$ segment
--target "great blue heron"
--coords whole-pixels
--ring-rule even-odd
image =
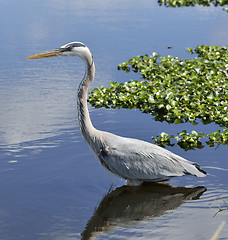
[[[205,177],[206,173],[198,164],[187,160],[167,150],[153,144],[140,140],[118,136],[111,133],[98,130],[92,125],[87,105],[87,94],[89,86],[94,79],[95,71],[95,67],[92,55],[88,47],[86,47],[82,42],[71,42],[59,48],[45,52],[32,55],[26,58],[32,59],[59,56],[79,56],[85,63],[86,68],[85,75],[79,85],[78,90],[77,111],[78,109],[78,122],[81,133],[85,140],[99,159],[102,165],[114,174],[126,180],[128,185],[139,185],[144,182],[154,182],[165,181],[175,176],[192,175],[199,177]]]

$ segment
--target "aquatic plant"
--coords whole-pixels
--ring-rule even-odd
[[[210,46],[201,45],[195,48],[187,48],[188,53],[198,55],[195,58],[182,60],[180,58],[171,56],[161,56],[154,52],[151,56],[146,55],[134,57],[119,65],[118,69],[127,72],[132,71],[141,75],[141,81],[134,80],[123,83],[111,82],[108,88],[103,87],[95,88],[90,94],[89,101],[93,107],[129,108],[128,109],[136,108],[140,109],[143,113],[148,113],[152,115],[156,121],[165,121],[169,123],[179,124],[180,123],[189,122],[196,126],[200,121],[204,124],[208,124],[213,122],[221,127],[226,128],[228,123],[228,52],[226,47]],[[214,143],[221,144],[228,144],[228,135],[227,128],[223,131],[219,131],[205,135],[194,132],[191,135],[184,131],[178,137],[166,136],[168,139],[164,141],[165,134],[159,137],[153,138],[155,142],[161,145],[171,144],[170,140],[173,138],[178,141],[178,145],[186,149],[191,148],[194,146],[200,148],[204,147],[199,142],[200,138],[207,136],[210,140],[206,143],[210,146],[214,146]]]
[[[215,7],[220,6],[224,6],[228,5],[228,1],[226,0],[158,0],[158,4],[161,6],[163,5],[167,7],[187,7],[191,6],[192,7],[197,5],[204,6],[210,7],[208,6],[214,5]],[[228,12],[228,8],[224,8],[222,9]]]
[[[170,135],[164,132],[160,133],[158,137],[152,137],[152,138],[156,144],[160,146],[165,147],[165,145],[169,146],[173,146],[177,145],[182,148],[186,150],[190,150],[198,148],[199,149],[203,148],[204,146],[200,139],[205,137],[206,136],[208,137],[208,141],[206,141],[206,144],[211,147],[215,147],[215,144],[219,145],[220,144],[224,145],[228,145],[228,129],[223,129],[223,131],[221,130],[216,131],[209,134],[205,134],[201,132],[199,133],[193,130],[191,134],[184,130],[176,136]],[[172,140],[176,140],[173,144]]]
[[[215,202],[218,208],[218,209],[214,215],[213,217],[214,217],[219,213],[223,211],[228,210],[228,205],[226,201],[219,195],[217,196],[220,198],[218,200],[215,198],[214,197],[214,202]],[[220,200],[221,203],[220,203],[217,201]],[[212,209],[211,203],[210,206]],[[222,206],[223,205],[225,206]]]

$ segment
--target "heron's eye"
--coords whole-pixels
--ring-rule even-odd
[[[70,51],[74,48],[71,46],[67,46],[69,47],[66,47],[65,51]]]

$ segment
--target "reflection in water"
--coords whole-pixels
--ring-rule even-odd
[[[75,89],[72,89],[72,86],[67,75],[63,81],[57,73],[48,73],[48,69],[44,69],[43,72],[37,68],[40,73],[40,75],[35,74],[27,77],[26,81],[19,84],[15,84],[8,89],[4,81],[3,86],[0,90],[1,95],[0,98],[1,114],[0,119],[1,123],[0,130],[1,131],[0,138],[0,142],[6,146],[11,145],[20,144],[26,142],[49,138],[56,136],[63,128],[68,129],[73,127],[74,107]],[[16,76],[11,76],[12,78],[16,78]]]
[[[88,223],[85,229],[81,235],[83,239],[92,239],[101,234],[112,231],[116,226],[129,227],[143,220],[152,220],[165,214],[167,211],[172,210],[180,206],[185,200],[196,200],[206,191],[205,187],[188,188],[182,187],[172,187],[166,184],[156,183],[154,184],[148,184],[135,187],[123,186],[114,190],[115,191],[110,192],[104,197],[95,211],[94,214]]]
[[[14,72],[7,77],[1,79],[0,100],[1,111],[0,118],[0,147],[13,154],[21,154],[22,150],[31,149],[35,151],[46,148],[54,147],[58,146],[61,139],[57,136],[67,133],[71,133],[74,131],[75,137],[80,136],[75,134],[75,110],[76,106],[75,97],[75,92],[77,84],[77,79],[67,72],[67,74],[62,74],[56,70],[58,67],[58,62],[56,62],[49,68],[47,67],[41,68],[37,65],[36,68],[29,66],[26,62],[25,64],[28,68],[24,68],[24,75],[22,76],[18,73],[16,76]],[[83,69],[79,67],[80,73],[83,74]],[[0,75],[3,73],[0,69]],[[76,78],[79,78],[78,74]],[[64,70],[65,65],[63,65]]]

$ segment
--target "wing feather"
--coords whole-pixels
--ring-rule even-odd
[[[107,165],[110,170],[117,175],[123,178],[128,179],[138,179],[146,181],[150,181],[165,180],[169,178],[174,176],[193,175],[200,177],[205,176],[205,172],[201,170],[199,166],[194,163],[187,160],[167,150],[153,144],[139,140],[135,139],[121,137],[108,133],[106,134],[104,141],[103,149],[102,147],[100,156]]]

